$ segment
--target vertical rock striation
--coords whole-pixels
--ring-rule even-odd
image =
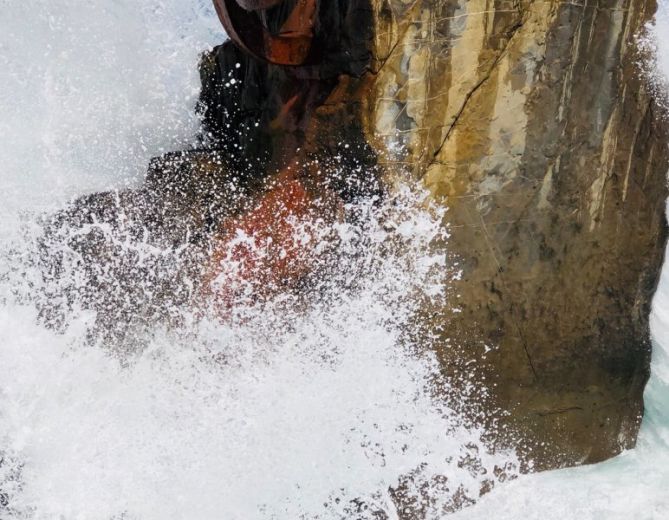
[[[639,76],[635,38],[654,12],[654,2],[637,0],[563,2],[557,1],[487,1],[386,3],[392,15],[376,16],[375,82],[366,117],[366,130],[387,150],[398,150],[390,159],[407,165],[437,199],[450,207],[446,223],[452,230],[450,249],[461,263],[463,277],[453,288],[451,302],[460,312],[438,314],[444,324],[442,356],[444,366],[465,379],[471,359],[491,390],[491,403],[510,413],[500,423],[528,439],[528,449],[541,467],[602,460],[634,445],[643,410],[642,392],[649,373],[650,353],[648,322],[649,306],[659,273],[665,241],[664,206],[666,197],[667,129],[658,119],[654,105]]]

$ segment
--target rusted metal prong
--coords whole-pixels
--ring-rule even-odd
[[[286,0],[237,0],[237,3],[244,9],[248,11],[256,11],[270,8],[276,6],[280,4]]]
[[[279,4],[282,0],[213,0],[218,16],[230,38],[239,46],[252,55],[270,63],[289,66],[312,65],[318,62],[317,53],[313,46],[314,35],[313,30],[317,8],[316,0],[298,0],[295,6],[276,34],[270,31],[262,22],[259,11]]]

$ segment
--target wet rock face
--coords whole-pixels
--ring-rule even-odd
[[[462,312],[441,314],[444,324],[444,347],[439,351],[448,370],[467,372],[462,363],[473,359],[481,377],[489,382],[493,402],[511,414],[500,423],[524,435],[539,466],[602,460],[634,445],[643,409],[642,392],[649,373],[650,348],[648,325],[649,306],[657,280],[665,243],[664,202],[666,198],[667,131],[639,77],[635,38],[656,7],[650,1],[565,2],[453,1],[436,3],[419,1],[406,8],[389,6],[394,15],[377,27],[378,34],[395,34],[388,42],[378,41],[375,99],[366,115],[368,133],[386,146],[399,138],[403,146],[393,159],[405,161],[435,197],[450,207],[446,223],[453,230],[449,248],[464,270],[462,280],[453,287],[451,303]]]
[[[360,58],[352,69],[333,51],[320,67],[281,69],[244,56],[228,43],[203,60],[203,106],[211,135],[224,141],[230,135],[223,129],[232,116],[219,109],[225,103],[240,103],[243,121],[257,121],[255,145],[239,142],[247,157],[259,156],[252,146],[260,146],[268,164],[283,164],[298,146],[305,156],[334,158],[343,139],[356,143],[349,161],[383,169],[388,178],[403,176],[420,179],[433,197],[449,207],[444,224],[451,230],[450,251],[463,270],[462,279],[451,286],[451,308],[425,310],[443,334],[437,348],[446,372],[487,385],[490,394],[483,411],[503,410],[493,417],[503,432],[526,439],[524,451],[540,468],[602,460],[634,445],[643,410],[642,392],[649,373],[650,353],[648,314],[665,247],[664,202],[666,198],[667,130],[639,76],[635,37],[657,8],[653,0],[616,0],[575,2],[514,0],[455,0],[427,1],[374,0],[361,10],[368,18],[347,16],[352,2],[321,2],[328,14],[320,22],[321,37],[336,26],[331,39]],[[231,97],[219,87],[227,74],[245,72]],[[370,35],[353,41],[346,34]]]

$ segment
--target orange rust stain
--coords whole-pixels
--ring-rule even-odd
[[[213,304],[219,317],[228,317],[232,306],[248,297],[251,301],[276,294],[280,291],[294,286],[296,282],[311,271],[311,267],[317,259],[317,228],[323,224],[323,219],[319,217],[321,205],[305,188],[304,184],[293,175],[285,172],[277,177],[275,186],[264,193],[249,212],[224,220],[219,228],[205,278],[205,299]]]

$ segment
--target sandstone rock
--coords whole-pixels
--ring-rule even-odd
[[[280,169],[297,155],[331,164],[340,156],[342,141],[351,143],[346,161],[390,182],[400,175],[420,180],[435,199],[450,207],[443,224],[452,231],[448,248],[464,273],[451,287],[450,308],[424,310],[443,338],[436,346],[445,371],[460,380],[473,379],[490,390],[481,410],[509,439],[524,439],[520,448],[542,468],[602,460],[634,445],[643,410],[642,392],[649,374],[650,350],[648,323],[649,304],[657,281],[666,238],[663,214],[666,195],[667,129],[639,75],[635,37],[657,8],[653,0],[554,1],[506,0],[371,0],[369,4],[321,2],[316,37],[327,38],[329,49],[318,66],[282,69],[243,55],[228,43],[204,58],[202,105],[210,137],[217,143],[232,138],[225,125],[254,129],[238,139],[246,161],[262,155],[264,175]],[[223,87],[231,76],[238,78],[233,96]],[[368,178],[358,173],[356,187]]]
[[[405,146],[395,159],[407,162],[433,195],[449,206],[448,221],[453,233],[448,247],[460,259],[464,274],[450,301],[463,312],[443,316],[445,345],[440,351],[445,366],[464,371],[463,361],[473,359],[491,385],[494,403],[511,413],[502,423],[522,433],[540,466],[600,461],[634,444],[643,409],[642,392],[649,373],[648,313],[665,246],[664,202],[666,198],[667,128],[656,119],[656,110],[638,75],[635,36],[654,11],[654,3],[641,1],[580,2],[415,2],[408,11],[398,7],[392,20],[376,31],[397,33],[390,51],[380,44],[375,55],[385,57],[376,67],[375,93],[367,115],[367,133],[388,142],[399,133]],[[387,112],[396,110],[395,125],[387,126]]]

